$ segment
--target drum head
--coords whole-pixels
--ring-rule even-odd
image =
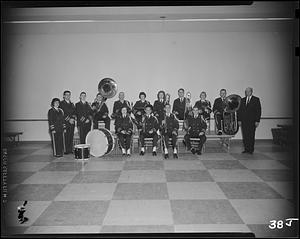
[[[96,157],[100,157],[108,153],[112,150],[114,144],[112,135],[111,135],[110,131],[109,131],[105,129],[96,129],[89,132],[86,137],[86,143],[90,145],[90,154]]]

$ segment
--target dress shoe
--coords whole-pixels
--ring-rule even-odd
[[[202,154],[201,150],[198,150],[197,153],[197,155],[201,155]]]
[[[123,153],[122,156],[126,156],[126,153]]]
[[[197,151],[193,148],[192,147],[191,151],[194,155],[196,152]]]
[[[218,135],[222,135],[222,131],[220,131],[216,134]]]
[[[253,153],[253,151],[250,151],[247,153],[252,155]]]
[[[157,156],[157,154],[154,150],[152,153],[153,156]]]
[[[245,150],[242,152],[244,154],[249,152]]]
[[[178,157],[177,153],[174,153],[173,156],[174,159],[178,159]]]
[[[141,155],[143,156],[145,153],[144,151],[141,151],[140,154]]]
[[[168,153],[167,155],[166,153],[164,156],[165,159],[168,159],[169,157]]]
[[[129,157],[132,155],[129,153],[128,152],[126,156]]]

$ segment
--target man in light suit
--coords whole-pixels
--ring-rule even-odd
[[[246,97],[242,98],[240,107],[238,111],[238,123],[241,128],[242,132],[244,151],[241,153],[246,153],[253,154],[254,150],[255,136],[255,131],[259,124],[261,116],[261,105],[259,97],[253,96],[253,88],[249,87],[245,89],[245,96]]]

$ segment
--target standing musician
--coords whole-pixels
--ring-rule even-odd
[[[121,144],[122,154],[125,156],[127,152],[127,156],[130,156],[130,150],[131,142],[133,131],[133,123],[127,111],[127,106],[125,106],[121,108],[121,115],[119,115],[116,117],[115,126],[115,130],[119,140],[120,144]]]
[[[200,95],[200,100],[195,103],[195,107],[196,105],[200,111],[200,114],[203,116],[204,120],[208,121],[210,118],[210,113],[212,112],[210,100],[209,102],[206,98],[207,97],[206,92],[202,91]]]
[[[184,96],[184,89],[182,88],[181,87],[178,91],[178,98],[174,100],[173,105],[172,112],[173,110],[173,112],[179,120],[184,120],[185,116],[184,117],[185,112],[186,102],[186,98]]]
[[[77,119],[77,125],[81,144],[85,144],[85,140],[86,136],[91,129],[92,115],[92,110],[88,102],[86,102],[86,94],[85,92],[81,92],[80,95],[80,101],[76,103],[75,107],[75,111]]]
[[[61,108],[63,110],[64,114],[64,122],[66,126],[65,141],[65,154],[67,154],[72,153],[73,149],[73,142],[75,123],[76,116],[75,113],[75,108],[74,104],[70,101],[71,93],[69,90],[65,90],[63,94],[63,99],[60,103],[59,108]]]
[[[155,115],[158,120],[160,126],[162,122],[163,118],[164,120],[165,109],[164,111],[166,97],[165,92],[161,90],[161,91],[158,92],[157,96],[157,100],[155,100],[153,107],[153,109],[154,117]]]
[[[171,105],[167,103],[165,106],[165,111],[164,118],[162,122],[161,132],[164,148],[165,159],[169,158],[168,152],[169,144],[169,139],[172,138],[173,158],[178,158],[177,151],[177,139],[179,126],[179,122],[175,115],[171,113]]]
[[[107,129],[110,130],[110,118],[108,115],[109,113],[107,105],[106,105],[104,97],[99,93],[98,93],[95,100],[92,104],[93,116],[93,129],[98,129],[98,121],[104,121],[106,130]]]
[[[117,116],[121,116],[121,109],[125,106],[127,109],[127,111],[130,115],[131,111],[130,105],[129,101],[125,100],[125,94],[124,92],[120,92],[118,98],[120,99],[116,101],[115,100],[113,107],[113,112],[111,116],[112,119],[116,119]]]
[[[222,135],[222,129],[223,113],[226,106],[225,103],[226,93],[226,89],[221,89],[220,92],[220,97],[215,99],[213,107],[213,111],[216,124],[216,125],[218,132],[217,134],[220,135]]]
[[[64,148],[64,139],[65,123],[64,114],[63,110],[59,108],[60,100],[57,98],[53,98],[51,104],[52,109],[49,109],[48,113],[48,117],[49,129],[50,131],[53,150],[53,155],[56,157],[61,157],[63,156]]]
[[[193,106],[193,116],[188,116],[187,121],[187,132],[185,136],[184,137],[187,148],[189,150],[194,154],[196,153],[201,156],[202,147],[206,140],[205,132],[207,127],[207,125],[200,115],[199,110],[197,106]],[[200,140],[198,148],[199,149],[191,148],[191,145],[190,138],[199,138]]]
[[[145,150],[144,145],[145,145],[144,140],[146,138],[153,138],[153,148],[152,155],[155,156],[157,155],[156,151],[158,138],[157,130],[159,129],[159,126],[157,118],[155,116],[151,115],[152,111],[152,105],[150,104],[145,107],[145,111],[146,113],[143,117],[141,124],[141,129],[139,137],[140,137],[141,146],[141,150],[140,155],[144,155],[145,154]]]
[[[141,129],[141,124],[143,115],[145,115],[145,107],[150,104],[151,103],[146,100],[146,93],[144,92],[140,92],[139,95],[140,100],[135,103],[132,110],[135,118],[135,123],[136,123],[139,130]]]
[[[244,147],[244,151],[241,153],[246,153],[253,154],[254,150],[255,138],[255,131],[259,124],[261,116],[261,106],[260,99],[257,97],[253,95],[253,88],[249,87],[245,89],[245,96],[241,101],[240,107],[238,111],[238,123],[242,130],[242,134]]]

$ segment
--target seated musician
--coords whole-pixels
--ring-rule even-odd
[[[145,113],[146,113],[142,120],[141,125],[141,129],[139,137],[140,137],[141,146],[141,150],[140,155],[144,155],[145,153],[145,147],[144,149],[145,144],[144,139],[147,138],[153,138],[153,148],[152,155],[155,156],[157,155],[156,150],[157,148],[158,136],[157,132],[159,128],[159,126],[157,118],[155,116],[151,115],[152,111],[152,104],[151,106],[150,104],[145,107]]]
[[[189,116],[186,120],[187,126],[187,132],[185,136],[184,137],[187,148],[189,151],[190,149],[193,154],[197,153],[199,155],[201,155],[202,148],[204,143],[205,143],[206,139],[205,133],[207,126],[205,122],[199,112],[198,106],[194,106],[193,109],[193,116]],[[192,148],[191,145],[190,138],[199,138],[200,140],[199,144],[198,149]]]
[[[207,122],[210,118],[210,114],[212,110],[211,107],[211,103],[205,98],[207,97],[206,92],[202,91],[204,92],[201,92],[200,96],[200,100],[195,103],[195,107],[196,105],[200,111],[200,113]]]
[[[153,111],[154,117],[155,115],[158,120],[160,126],[162,122],[162,121],[164,118],[165,109],[164,111],[166,97],[165,94],[165,92],[161,90],[161,91],[158,92],[157,96],[157,100],[155,100],[153,107]]]
[[[98,129],[98,121],[104,121],[106,130],[107,129],[110,130],[110,119],[108,115],[109,113],[108,108],[105,102],[107,100],[99,93],[98,93],[95,100],[92,104],[93,116],[93,129]]]
[[[171,105],[166,103],[165,108],[165,116],[162,122],[161,133],[163,137],[162,137],[164,148],[165,160],[169,157],[168,153],[169,143],[169,139],[172,138],[173,158],[178,158],[177,153],[177,139],[179,126],[179,122],[175,115],[171,113]]]
[[[174,100],[172,110],[173,112],[179,120],[184,120],[185,116],[186,102],[186,98],[184,96],[184,89],[182,88],[181,87],[178,91],[178,98]]]
[[[213,107],[213,111],[216,125],[218,132],[217,134],[220,135],[222,135],[222,129],[223,113],[226,105],[225,104],[226,93],[226,89],[221,89],[220,92],[220,97],[215,99]]]
[[[121,115],[117,116],[115,122],[115,130],[119,140],[121,146],[122,152],[122,153],[125,157],[126,153],[128,157],[129,155],[130,157],[130,149],[132,136],[133,130],[133,124],[131,119],[127,111],[127,106],[125,106],[121,108]]]
[[[141,126],[142,118],[145,114],[145,107],[151,103],[146,100],[146,96],[145,92],[140,92],[139,95],[140,100],[136,101],[136,102],[133,107],[133,114],[135,118],[135,122],[139,130],[141,129]]]
[[[115,100],[113,107],[113,112],[111,116],[112,119],[116,119],[117,116],[121,116],[121,109],[124,107],[128,108],[127,109],[127,111],[130,115],[131,111],[130,105],[129,101],[125,100],[125,94],[124,92],[120,92],[118,98],[120,99],[116,101]]]

